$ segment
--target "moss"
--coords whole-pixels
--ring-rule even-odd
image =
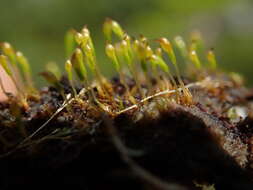
[[[106,52],[119,75],[111,79],[105,78],[97,65],[95,48],[89,31],[85,26],[79,33],[72,30],[67,39],[67,53],[70,57],[66,61],[67,78],[63,75],[60,79],[54,71],[50,69],[42,74],[50,84],[40,90],[22,90],[22,95],[14,96],[7,93],[8,101],[0,102],[0,165],[3,171],[6,186],[14,186],[19,184],[21,179],[18,173],[15,177],[10,180],[11,173],[22,171],[22,184],[32,185],[38,183],[40,169],[43,175],[43,185],[56,185],[60,182],[67,186],[94,189],[118,189],[127,188],[150,189],[200,189],[194,184],[214,184],[216,189],[252,189],[252,154],[251,145],[252,133],[247,126],[251,125],[252,113],[250,90],[243,86],[243,81],[238,75],[221,72],[216,66],[216,60],[213,52],[209,51],[208,55],[209,65],[203,64],[197,56],[197,46],[189,45],[189,52],[181,37],[176,37],[176,44],[184,57],[187,67],[185,76],[180,75],[176,58],[170,42],[164,37],[157,41],[161,48],[154,50],[150,41],[142,36],[137,39],[130,38],[115,21],[107,20],[105,25],[108,42]],[[10,75],[20,71],[12,68],[11,64],[3,62],[6,71],[13,70]],[[29,71],[21,85],[32,82]],[[162,48],[167,54],[174,67],[166,63]],[[245,117],[241,118],[240,112],[233,112],[233,120],[230,111],[239,108]],[[26,68],[28,68],[27,61],[22,55]],[[92,80],[86,74],[91,72]],[[17,56],[16,51],[12,48],[13,54]],[[83,174],[74,175],[77,171]],[[173,67],[176,73],[174,77]],[[16,76],[12,79],[17,81]]]

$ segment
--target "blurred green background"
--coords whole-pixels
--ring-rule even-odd
[[[239,72],[245,75],[249,83],[253,84],[252,66],[253,62],[253,0],[136,0],[29,0],[1,0],[0,13],[0,41],[8,41],[17,49],[21,50],[29,59],[32,64],[36,82],[41,85],[43,80],[41,77],[37,77],[37,73],[43,70],[45,63],[52,61],[62,65],[65,59],[63,41],[65,32],[70,28],[80,29],[83,25],[87,24],[92,33],[99,56],[98,59],[101,63],[104,57],[103,49],[104,39],[102,35],[101,26],[106,16],[116,20],[132,35],[137,35],[142,34],[148,37],[153,38],[164,36],[172,39],[176,35],[189,36],[190,32],[196,29],[202,32],[202,34],[208,47],[214,47],[221,67],[226,70]],[[100,64],[104,67],[103,71],[109,75],[113,72],[107,64],[107,59],[105,64]]]

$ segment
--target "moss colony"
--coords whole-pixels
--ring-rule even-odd
[[[253,151],[253,124],[252,91],[244,87],[242,76],[235,73],[226,73],[219,71],[213,51],[209,50],[205,59],[203,59],[203,44],[197,32],[192,35],[190,45],[186,45],[182,37],[178,36],[171,42],[165,38],[149,40],[143,36],[136,38],[129,36],[116,21],[107,19],[103,26],[106,42],[105,52],[108,58],[105,62],[115,69],[118,75],[112,79],[104,78],[97,64],[95,49],[87,26],[79,32],[71,30],[66,33],[66,52],[69,58],[65,64],[65,75],[59,75],[57,66],[52,64],[41,74],[51,85],[38,90],[34,87],[28,62],[21,52],[16,51],[9,43],[1,43],[0,63],[15,85],[18,92],[16,96],[7,93],[1,80],[1,88],[9,100],[0,103],[0,145],[1,189],[9,189],[23,186],[27,189],[36,187],[51,188],[68,187],[72,189],[210,189],[253,189],[252,179]],[[179,62],[186,65],[183,73],[179,68]]]

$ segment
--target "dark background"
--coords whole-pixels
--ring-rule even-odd
[[[64,35],[67,29],[72,28],[79,29],[86,23],[92,32],[98,53],[98,59],[100,63],[104,67],[103,72],[109,75],[113,73],[111,67],[106,66],[109,62],[104,57],[103,49],[104,41],[101,30],[101,26],[106,16],[110,17],[120,22],[123,27],[132,35],[137,35],[142,34],[152,39],[157,37],[164,36],[171,39],[176,35],[181,35],[187,38],[192,30],[197,29],[201,31],[208,48],[213,46],[217,55],[220,67],[226,70],[242,73],[246,76],[248,83],[253,84],[252,66],[253,62],[253,53],[252,49],[253,39],[253,0],[137,0],[0,0],[0,41],[7,41],[14,45],[16,49],[21,50],[30,60],[35,77],[36,82],[41,86],[43,79],[35,75],[40,71],[42,71],[45,64],[50,61],[54,61],[61,66],[65,61],[63,41]]]

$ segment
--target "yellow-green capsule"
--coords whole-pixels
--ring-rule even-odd
[[[197,52],[201,50],[203,50],[203,43],[204,45],[203,39],[200,32],[197,30],[193,31],[191,34],[191,38],[190,36],[192,44],[191,45],[190,49],[191,51],[194,50]]]
[[[169,73],[169,68],[168,66],[162,58],[154,54],[150,57],[150,59],[151,63],[160,67],[165,73]]]
[[[116,55],[114,46],[111,44],[107,44],[106,47],[105,52],[106,50],[106,55],[111,59],[114,66],[117,71],[121,70],[120,69],[120,66],[117,58]]]
[[[71,62],[75,71],[77,74],[80,80],[83,81],[87,79],[87,73],[83,60],[83,54],[81,50],[82,49],[77,48],[74,52],[71,58]]]
[[[162,49],[160,48],[158,48],[155,50],[155,54],[160,57],[162,57]]]
[[[29,76],[30,80],[31,78],[31,69],[27,59],[26,58],[21,52],[18,52],[16,53],[17,61],[20,65],[22,71],[25,76]]]
[[[103,25],[103,32],[107,41],[111,42],[112,36],[112,30],[111,23],[111,19],[107,18],[106,19]]]
[[[171,60],[171,62],[175,65],[177,65],[176,57],[171,44],[168,39],[164,38],[160,38],[158,41],[160,44],[162,48],[168,55]]]
[[[180,52],[183,57],[187,57],[188,55],[187,56],[188,52],[187,54],[187,48],[185,43],[182,37],[180,36],[176,36],[178,37],[174,37],[176,38],[174,39],[176,47],[178,48]]]
[[[213,51],[211,50],[209,50],[207,55],[207,59],[209,63],[211,68],[214,69],[216,69],[217,65],[217,63],[215,55]]]
[[[69,82],[75,96],[77,95],[77,93],[73,83],[73,77],[72,68],[72,64],[70,60],[67,60],[65,63],[65,71],[66,71]]]
[[[112,33],[113,33],[121,39],[125,38],[124,37],[124,32],[121,27],[116,21],[109,18],[107,18],[104,23],[103,26],[103,32],[106,38],[110,43],[112,38]]]
[[[82,30],[81,33],[83,37],[83,45],[81,47],[88,45],[91,49],[94,55],[95,55],[95,51],[93,43],[91,38],[89,29],[85,26]]]
[[[86,44],[85,48],[84,46],[84,52],[87,58],[88,64],[90,68],[93,72],[96,70],[96,64],[94,52],[92,48],[89,44]]]
[[[84,39],[82,34],[78,32],[76,32],[75,36],[75,40],[79,46],[80,44],[81,46],[81,42],[82,44]]]
[[[72,29],[68,31],[66,32],[68,33],[66,33],[64,41],[65,41],[65,47],[66,55],[67,57],[71,56],[71,55],[73,52],[75,48],[76,44],[75,39],[76,35],[76,31]]]
[[[9,59],[11,64],[16,65],[16,54],[14,49],[9,43],[5,42],[1,44],[1,47],[3,52]]]
[[[111,23],[112,27],[112,31],[120,38],[123,39],[124,35],[124,32],[121,27],[116,21],[112,20]]]
[[[6,56],[2,55],[0,55],[0,63],[3,68],[8,75],[11,76],[12,76],[12,73],[8,65],[8,58]]]
[[[193,63],[197,69],[200,69],[201,67],[201,63],[195,50],[192,50],[190,53],[190,58]]]
[[[73,80],[72,65],[71,61],[69,60],[68,59],[65,63],[65,68],[68,78],[69,81],[72,81]]]

